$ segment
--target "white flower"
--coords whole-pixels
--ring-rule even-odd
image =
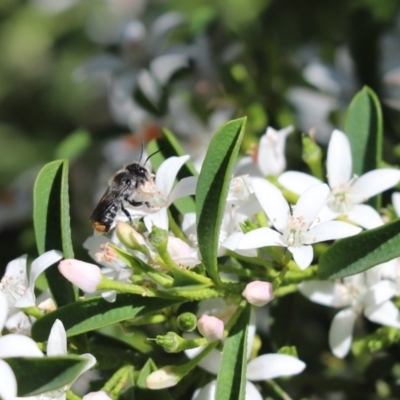
[[[245,234],[238,245],[238,249],[253,249],[268,246],[280,246],[287,247],[292,254],[294,260],[303,271],[311,264],[313,257],[313,249],[311,245],[318,242],[342,238],[359,233],[361,229],[345,222],[335,221],[330,221],[319,223],[316,217],[324,205],[329,193],[329,187],[324,184],[315,185],[306,190],[299,199],[292,211],[279,189],[264,179],[256,178],[253,182],[255,193],[262,207],[276,230],[265,227],[256,229]]]
[[[239,164],[238,167],[239,170],[248,166],[255,162],[263,176],[276,176],[282,173],[286,167],[285,147],[287,136],[294,131],[293,126],[289,126],[280,130],[276,130],[271,127],[268,127],[265,134],[261,136],[258,148],[254,153],[253,157],[243,157]]]
[[[278,377],[295,375],[303,371],[305,367],[305,363],[298,359],[289,355],[277,354],[264,354],[250,361],[247,365],[246,400],[262,400],[260,393],[250,381],[262,381],[268,379],[273,379]],[[200,303],[198,313],[207,313],[215,315],[227,321],[236,309],[227,306],[223,299],[210,299]],[[222,358],[222,353],[215,348],[210,354],[200,361],[199,366],[212,374],[217,375],[219,371]],[[216,381],[214,380],[193,394],[192,400],[215,400]],[[254,314],[252,314],[249,326],[248,336],[247,351],[249,357],[252,348],[255,331],[255,321]],[[203,350],[203,346],[185,351],[185,353],[189,358],[193,358]]]
[[[14,373],[8,363],[2,360],[3,358],[14,357],[43,357],[42,353],[35,342],[30,338],[26,336],[17,334],[10,334],[0,337],[0,397],[4,400],[14,400],[17,393],[17,382]],[[8,301],[6,295],[0,291],[0,334],[3,329],[8,313]]]
[[[61,252],[53,250],[45,253],[40,256],[32,262],[28,279],[26,262],[27,258],[26,254],[8,263],[5,273],[0,283],[0,292],[4,293],[8,301],[9,317],[6,323],[7,328],[18,333],[29,333],[32,322],[20,309],[35,306],[36,299],[34,291],[36,280],[41,273],[49,267],[53,265],[63,257]]]
[[[367,229],[374,228],[383,224],[382,220],[378,213],[370,206],[362,203],[366,201],[370,198],[396,185],[400,179],[400,170],[386,168],[370,171],[359,177],[352,175],[352,160],[350,144],[346,135],[338,130],[333,131],[329,144],[327,156],[327,178],[331,191],[327,202],[327,206],[322,212],[320,216],[324,220],[329,219],[333,219],[339,216],[345,216],[352,221]],[[322,182],[315,177],[299,172],[293,171],[289,171],[282,174],[278,180],[280,184],[292,191],[301,195],[308,188],[313,185],[319,184]]]
[[[195,190],[197,182],[197,177],[188,177],[183,179],[174,187],[173,187],[177,174],[180,169],[190,157],[187,155],[179,157],[171,157],[164,161],[159,167],[155,176],[155,184],[159,199],[154,199],[156,205],[152,208],[144,207],[140,209],[136,208],[128,207],[127,208],[133,218],[144,215],[144,224],[150,233],[153,225],[168,231],[168,218],[167,209],[177,198],[195,194]],[[148,198],[151,205],[153,199]]]
[[[52,326],[47,345],[47,356],[60,356],[67,355],[67,338],[65,329],[61,321],[57,319]],[[66,393],[74,382],[78,379],[78,377],[88,370],[96,363],[96,359],[90,354],[86,353],[79,356],[87,361],[85,367],[81,371],[79,375],[72,381],[68,384],[59,389],[44,393],[37,396],[18,398],[20,400],[26,399],[27,400],[66,400]]]
[[[310,281],[301,283],[298,287],[300,292],[312,301],[320,304],[337,308],[345,307],[335,315],[330,328],[329,337],[329,344],[334,355],[339,358],[345,357],[351,348],[353,328],[357,317],[361,312],[371,321],[386,326],[400,328],[400,313],[398,309],[390,299],[396,294],[396,288],[393,282],[386,280],[379,281],[379,275],[374,267],[366,272],[345,278],[341,282],[319,281]]]

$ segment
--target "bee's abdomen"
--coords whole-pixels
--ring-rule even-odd
[[[93,212],[90,218],[93,228],[97,231],[101,233],[108,233],[114,221],[117,214],[119,208],[119,204],[113,204],[105,211],[100,208],[102,207],[97,207]]]

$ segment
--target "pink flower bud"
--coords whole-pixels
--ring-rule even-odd
[[[146,384],[147,388],[155,390],[162,389],[174,386],[179,382],[181,378],[177,374],[173,372],[171,366],[167,366],[155,371],[149,375],[146,379]]]
[[[87,293],[91,293],[95,292],[102,279],[102,275],[100,269],[97,265],[92,264],[73,259],[67,259],[60,262],[58,267],[60,272],[65,278],[85,292]]]
[[[222,340],[224,336],[224,322],[216,317],[203,314],[198,321],[197,326],[199,331],[208,342],[213,342],[218,340]]]
[[[112,400],[110,396],[103,390],[99,390],[101,391],[91,392],[87,394],[88,395],[83,396],[82,400]]]
[[[253,281],[247,285],[245,289],[242,294],[250,304],[260,307],[270,302],[274,297],[272,285],[270,282],[257,281]]]

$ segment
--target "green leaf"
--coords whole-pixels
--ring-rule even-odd
[[[251,306],[248,304],[241,314],[238,320],[230,332],[225,342],[222,354],[222,360],[217,379],[216,395],[215,398],[221,400],[245,400],[247,360],[248,327],[250,318]]]
[[[340,240],[335,243],[320,257],[319,266],[319,276],[323,279],[334,279],[341,278],[359,273],[379,264],[389,261],[400,256],[400,219],[383,226],[363,232],[355,236]]]
[[[62,250],[65,258],[74,258],[71,236],[69,208],[68,181],[68,160],[58,160],[47,164],[40,171],[35,182],[33,197],[33,217],[36,241],[39,254],[43,253],[50,250]],[[60,306],[75,301],[76,295],[72,285],[60,274],[55,265],[45,271],[46,277],[53,296],[58,306]]]
[[[31,396],[57,389],[74,381],[80,374],[88,361],[77,356],[59,356],[57,357],[31,358],[6,358],[4,359],[11,367],[16,377],[18,386],[18,396]]]
[[[345,132],[350,141],[353,161],[353,173],[359,176],[380,166],[382,154],[382,134],[383,127],[381,106],[375,93],[369,87],[364,87],[354,98],[350,105],[346,118],[345,125]],[[370,204],[378,209],[380,205],[380,198],[378,195]]]
[[[148,359],[148,360],[142,368],[137,379],[135,390],[135,398],[142,400],[172,400],[172,399],[169,393],[166,389],[160,390],[151,390],[146,387],[146,379],[150,374],[158,369],[156,365],[152,359]]]
[[[245,118],[242,118],[225,123],[216,133],[211,142],[206,155],[199,178],[196,191],[196,203],[197,225],[198,244],[204,265],[210,277],[216,282],[220,280],[218,272],[217,253],[219,233],[225,208],[226,200],[230,182],[232,175],[234,166],[244,134]]]
[[[95,330],[112,324],[158,311],[162,309],[180,303],[176,300],[172,300],[152,298],[148,298],[131,294],[118,294],[115,302],[111,303],[105,300],[101,297],[95,297],[79,301],[59,308],[53,312],[46,315],[35,322],[32,328],[32,337],[38,342],[47,340],[50,331],[53,324],[56,319],[60,319],[63,323],[68,337],[74,336],[86,332]]]

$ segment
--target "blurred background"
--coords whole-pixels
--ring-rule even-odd
[[[378,95],[383,105],[385,129],[385,161],[400,165],[399,136],[400,132],[400,2],[396,0],[205,0],[201,1],[123,0],[1,0],[0,9],[0,268],[4,269],[8,261],[24,253],[35,256],[36,250],[31,216],[33,182],[44,163],[60,158],[69,158],[72,231],[76,257],[88,259],[81,243],[93,232],[88,218],[105,188],[109,177],[124,164],[138,158],[142,144],[160,135],[162,128],[166,127],[176,134],[196,165],[200,165],[212,133],[226,120],[240,116],[248,116],[247,133],[242,149],[243,153],[263,134],[268,125],[278,129],[294,123],[297,131],[290,136],[287,151],[289,167],[305,168],[301,161],[300,133],[313,131],[318,142],[325,146],[333,127],[343,127],[344,113],[355,93],[364,85],[369,85]],[[298,378],[303,391],[312,397],[323,386],[333,400],[335,392],[344,390],[352,398],[364,390],[373,398],[383,398],[379,377],[343,389],[341,380],[350,366],[332,358],[327,351],[327,329],[333,313],[297,297],[299,309],[307,304],[308,322],[293,309],[293,295],[278,303],[279,312],[291,316],[293,324],[305,325],[296,338],[290,337],[290,329],[280,319],[273,332],[270,350],[286,343],[299,344],[310,374],[325,366],[318,382],[304,374]],[[383,368],[378,373],[388,374],[394,383],[398,377]],[[351,373],[358,379],[362,373],[354,367]]]

